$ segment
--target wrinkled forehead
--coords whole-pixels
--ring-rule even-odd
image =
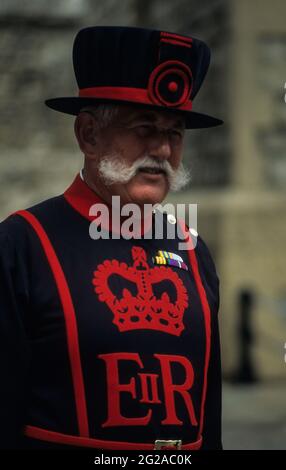
[[[118,117],[119,120],[123,120],[126,124],[138,122],[145,122],[160,126],[171,128],[185,128],[185,122],[183,118],[177,113],[169,111],[165,111],[141,108],[134,106],[123,106],[125,107],[120,107]]]

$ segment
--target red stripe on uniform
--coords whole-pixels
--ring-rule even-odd
[[[207,386],[207,377],[210,357],[211,335],[211,318],[210,309],[207,298],[205,290],[200,276],[197,259],[193,246],[192,239],[186,226],[180,221],[179,221],[181,228],[184,233],[188,232],[187,241],[192,246],[188,250],[188,255],[194,276],[195,281],[199,295],[203,311],[205,324],[206,336],[206,349],[205,353],[204,376],[204,380],[203,387],[201,404],[200,423],[199,427],[198,436],[202,435],[204,420],[205,402],[206,398]]]
[[[42,440],[46,442],[50,442],[72,446],[95,448],[110,450],[154,450],[155,446],[155,443],[142,443],[115,441],[108,441],[89,438],[81,437],[59,433],[32,426],[26,426],[25,431],[25,435],[31,438]],[[182,450],[199,450],[202,444],[202,437],[196,441],[188,444],[183,444],[181,447]],[[169,446],[168,451],[173,450]]]
[[[76,407],[77,419],[80,437],[89,437],[89,432],[85,392],[80,355],[77,326],[75,312],[69,288],[63,271],[53,247],[44,229],[36,217],[28,211],[23,210],[14,213],[21,216],[32,226],[39,238],[51,269],[57,286],[58,292],[62,305],[65,321],[69,358],[71,367]]]

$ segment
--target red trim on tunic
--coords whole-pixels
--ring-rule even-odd
[[[121,100],[138,103],[154,106],[154,102],[150,98],[148,90],[144,89],[123,87],[90,87],[90,88],[79,89],[79,97],[106,99]],[[174,109],[191,111],[192,107],[192,102],[191,100],[179,106],[174,107]]]
[[[105,205],[109,212],[109,218],[105,220],[101,216],[100,222],[103,229],[119,234],[122,229],[120,225],[120,218],[117,223],[112,220],[112,207],[105,202],[88,186],[86,182],[82,180],[79,174],[78,174],[71,185],[64,193],[64,197],[69,204],[86,219],[96,222],[97,217],[89,214],[91,206],[95,204],[101,204]],[[152,216],[150,213],[144,220],[143,216],[140,221],[140,236],[142,236],[150,229],[152,222]],[[121,222],[122,224],[127,217],[121,217]],[[135,233],[136,226],[131,233]]]
[[[188,255],[194,276],[195,281],[199,295],[203,311],[205,324],[206,336],[205,366],[204,367],[204,383],[203,387],[201,403],[200,424],[198,434],[199,437],[202,433],[204,420],[205,403],[207,390],[207,377],[210,357],[211,337],[211,316],[210,309],[207,298],[205,290],[200,276],[196,254],[194,249],[188,249]],[[188,235],[185,240],[193,247],[192,239],[188,231]],[[183,233],[186,233],[187,227],[179,220]]]
[[[111,450],[154,450],[155,443],[135,443],[116,441],[107,441],[90,438],[86,438],[49,431],[44,429],[32,426],[26,426],[25,431],[25,435],[29,437],[49,442],[60,444],[64,444],[72,446],[95,448]],[[202,444],[202,436],[197,441],[182,445],[181,450],[199,450]],[[170,447],[168,450],[172,450]]]
[[[100,203],[104,203],[102,199],[82,180],[78,173],[74,180],[64,193],[64,197],[69,204],[86,219],[93,221],[96,217],[89,215],[90,207],[95,204]]]
[[[76,407],[77,419],[80,437],[89,437],[89,430],[87,412],[85,393],[79,345],[77,325],[74,307],[69,288],[63,271],[53,247],[44,229],[35,216],[28,211],[22,211],[15,212],[23,218],[32,226],[39,238],[51,269],[56,283],[63,310],[65,320],[69,359],[71,367],[73,384]]]

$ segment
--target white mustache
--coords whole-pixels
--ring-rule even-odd
[[[128,166],[124,160],[117,154],[112,154],[114,155],[105,156],[100,160],[98,170],[106,185],[111,185],[115,183],[128,183],[138,172],[141,168],[148,167],[161,170],[165,172],[169,185],[171,191],[178,191],[187,185],[190,180],[190,175],[188,171],[181,162],[180,166],[175,171],[167,160],[158,161],[148,156],[145,156],[134,161],[132,165]]]

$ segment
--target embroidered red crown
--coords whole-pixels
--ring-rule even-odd
[[[93,284],[99,300],[106,303],[114,315],[113,323],[117,326],[120,332],[142,329],[152,329],[179,336],[184,329],[183,318],[184,312],[188,304],[188,298],[186,289],[182,281],[176,272],[168,267],[162,266],[150,268],[146,260],[146,252],[140,247],[133,246],[132,251],[133,265],[129,266],[124,262],[120,262],[116,259],[110,260],[106,260],[94,271]],[[117,298],[113,293],[109,286],[109,277],[117,275],[135,284],[137,289],[137,295],[133,296],[127,288],[123,289],[121,298]],[[176,291],[176,302],[171,302],[168,292],[163,292],[160,298],[155,297],[152,286],[166,280],[171,281],[175,287]]]

